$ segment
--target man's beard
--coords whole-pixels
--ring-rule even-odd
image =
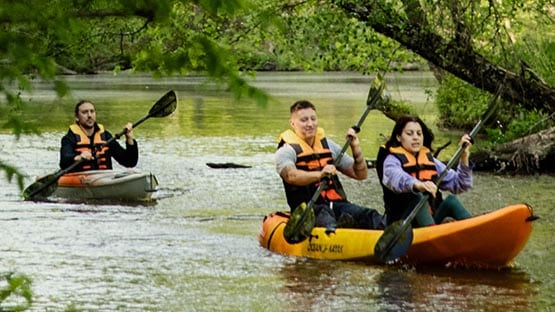
[[[93,129],[94,129],[94,123],[93,121],[92,125],[89,126],[87,123],[84,123],[80,124],[81,127],[88,130]]]

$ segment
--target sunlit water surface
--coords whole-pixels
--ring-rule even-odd
[[[69,308],[91,311],[213,311],[346,311],[550,311],[555,304],[555,246],[552,234],[555,230],[553,202],[555,179],[547,175],[515,177],[476,173],[474,190],[460,197],[467,207],[476,214],[514,203],[527,202],[541,218],[537,221],[530,241],[517,257],[513,268],[499,271],[485,271],[439,268],[388,267],[351,262],[319,261],[277,255],[259,246],[256,237],[265,214],[286,208],[281,182],[274,169],[273,156],[278,134],[288,127],[288,108],[294,100],[308,99],[316,103],[321,123],[331,138],[342,143],[346,130],[356,122],[363,110],[371,78],[354,74],[302,74],[266,73],[258,76],[255,84],[275,97],[264,107],[246,99],[235,100],[217,87],[204,84],[200,78],[171,78],[157,81],[145,76],[115,77],[111,75],[68,77],[74,93],[66,100],[56,100],[44,85],[39,84],[26,113],[27,119],[35,122],[43,132],[43,136],[24,136],[17,140],[7,132],[0,134],[1,160],[17,167],[28,175],[24,185],[29,185],[35,177],[57,171],[59,141],[72,121],[73,106],[78,99],[88,98],[97,104],[98,120],[116,133],[127,121],[139,120],[165,91],[173,89],[178,93],[179,105],[174,115],[161,119],[150,119],[135,130],[140,150],[139,170],[155,173],[161,188],[155,195],[156,201],[149,205],[42,203],[24,202],[16,185],[0,177],[0,274],[11,271],[25,274],[33,280],[33,311],[58,311]],[[393,100],[406,99],[432,124],[435,108],[427,99],[426,92],[435,86],[429,72],[386,75]],[[393,123],[378,112],[371,112],[362,128],[361,137],[367,158],[373,158],[384,135],[389,133]],[[343,180],[352,201],[382,210],[381,192],[374,170],[365,182]],[[240,163],[252,168],[234,169],[211,169],[206,163]],[[437,133],[439,144],[449,139]],[[447,159],[453,150],[446,150],[443,157]]]

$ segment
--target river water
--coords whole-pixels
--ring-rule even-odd
[[[498,271],[433,268],[390,267],[352,262],[320,261],[277,255],[259,246],[257,239],[263,216],[271,212],[287,209],[280,179],[274,169],[273,156],[278,134],[288,127],[288,108],[294,100],[309,99],[317,105],[321,125],[332,139],[342,143],[346,129],[357,121],[363,110],[371,78],[349,73],[310,74],[292,73],[260,73],[254,83],[272,96],[267,105],[261,106],[248,99],[234,99],[222,89],[203,83],[201,77],[156,79],[138,75],[106,75],[67,77],[73,92],[68,99],[58,100],[39,82],[24,117],[36,123],[43,135],[26,135],[17,140],[6,130],[0,133],[1,159],[28,174],[24,185],[29,185],[35,177],[57,171],[59,140],[73,120],[73,107],[79,98],[87,98],[96,103],[98,120],[115,133],[128,121],[136,121],[147,113],[152,104],[170,88],[180,97],[177,112],[162,119],[151,118],[135,130],[140,150],[139,170],[154,173],[161,184],[150,205],[42,203],[24,202],[17,186],[0,176],[0,274],[14,271],[32,278],[33,311],[73,309],[87,311],[481,311],[551,311],[555,305],[555,229],[553,204],[555,180],[554,176],[502,176],[476,172],[474,189],[460,198],[474,215],[513,203],[528,202],[540,218],[525,249],[518,255],[512,268]],[[433,123],[435,108],[427,99],[427,91],[435,87],[430,73],[387,74],[388,87],[393,99],[409,101],[429,123]],[[379,112],[370,112],[360,135],[367,158],[373,158],[384,135],[389,133],[393,123]],[[382,210],[381,193],[375,172],[371,170],[369,178],[362,182],[343,181],[352,201]],[[240,169],[212,169],[206,163],[229,163],[252,166]],[[448,140],[448,136],[436,131],[438,145]],[[5,107],[2,103],[0,122],[5,123]],[[442,152],[447,159],[454,150]]]

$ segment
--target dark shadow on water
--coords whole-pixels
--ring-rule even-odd
[[[181,188],[158,187],[157,192],[153,195],[152,199],[157,200],[181,196],[191,192],[191,189]]]
[[[263,215],[251,214],[236,214],[232,215],[218,216],[194,215],[187,215],[182,218],[192,221],[200,222],[225,221],[234,221],[255,220],[259,220],[263,218]]]

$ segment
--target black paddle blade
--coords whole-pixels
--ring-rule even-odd
[[[296,244],[301,242],[307,239],[311,234],[312,230],[315,225],[315,216],[314,211],[311,207],[307,207],[306,203],[303,203],[294,210],[285,226],[284,231],[284,236],[286,241],[290,244]],[[310,210],[305,213],[306,209]]]
[[[56,190],[57,186],[57,178],[53,173],[52,175],[48,175],[39,179],[24,190],[23,193],[24,200],[37,200],[44,199],[50,195]]]
[[[151,117],[164,117],[169,115],[174,112],[177,106],[177,97],[174,91],[170,90],[156,102],[150,110],[148,115]]]
[[[403,231],[402,226],[403,219],[393,223],[385,229],[375,246],[374,251],[374,256],[384,263],[387,263],[396,260],[407,253],[413,241],[413,234],[412,227],[406,227]]]

